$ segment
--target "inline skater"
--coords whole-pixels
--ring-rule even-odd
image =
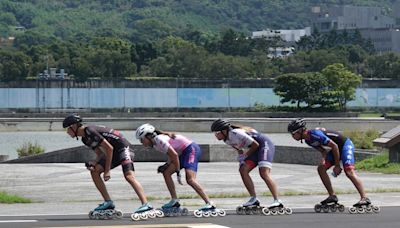
[[[239,170],[243,182],[251,197],[248,201],[237,208],[237,213],[242,214],[243,212],[247,214],[256,213],[260,211],[267,215],[272,214],[291,214],[292,212],[290,208],[285,208],[279,198],[278,200],[278,188],[276,183],[271,176],[272,163],[274,155],[275,149],[274,145],[270,139],[264,135],[249,127],[236,125],[231,124],[229,120],[221,119],[216,119],[211,126],[211,131],[214,132],[215,136],[218,140],[223,140],[226,144],[231,146],[238,152]],[[257,197],[253,182],[249,174],[258,165],[260,175],[269,189],[273,197],[274,201],[267,207],[260,207],[260,202]]]
[[[354,145],[350,139],[335,131],[328,130],[324,128],[307,129],[305,120],[300,118],[290,122],[288,126],[288,131],[295,140],[303,142],[303,140],[310,146],[321,152],[322,157],[318,167],[318,173],[329,195],[325,200],[315,206],[315,211],[318,212],[322,211],[327,212],[330,210],[335,212],[337,208],[340,211],[344,211],[344,206],[338,203],[338,199],[333,189],[327,170],[333,166],[333,170],[332,175],[336,177],[340,175],[342,171],[341,164],[343,166],[345,174],[354,185],[360,195],[360,200],[349,209],[350,213],[379,212],[379,207],[372,206],[370,200],[366,195],[362,182],[355,172]]]
[[[95,218],[100,219],[111,216],[108,212],[114,212],[115,206],[108,192],[104,181],[108,181],[111,177],[110,170],[120,165],[122,166],[122,170],[126,181],[130,184],[137,194],[142,204],[135,212],[142,215],[141,218],[147,217],[147,213],[153,209],[148,202],[141,184],[139,182],[135,177],[133,159],[134,154],[131,145],[123,135],[118,131],[104,126],[90,125],[85,127],[82,123],[82,119],[79,115],[71,114],[66,117],[63,121],[63,126],[66,130],[67,134],[74,138],[81,137],[82,142],[96,153],[96,157],[94,161],[91,161],[85,164],[90,172],[94,184],[105,201],[88,214],[91,219]],[[122,217],[122,212],[118,211],[116,213],[117,217]],[[103,172],[103,179],[100,177]]]
[[[175,215],[176,213],[187,214],[187,209],[180,209],[180,204],[177,195],[174,182],[172,179],[172,174],[177,173],[178,183],[182,185],[180,171],[183,167],[185,170],[186,181],[204,201],[206,205],[195,211],[194,215],[197,217],[206,216],[225,216],[225,211],[216,208],[196,179],[198,164],[201,155],[201,151],[199,145],[182,135],[162,131],[147,123],[137,128],[136,133],[136,138],[146,147],[153,147],[158,151],[167,155],[168,159],[166,163],[158,168],[158,172],[163,174],[164,179],[171,196],[171,200],[161,207],[167,215]]]

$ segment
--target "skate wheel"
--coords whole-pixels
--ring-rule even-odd
[[[113,219],[114,215],[114,213],[110,211],[109,211],[105,213],[105,218],[108,219]]]
[[[148,217],[154,219],[152,218],[156,218],[156,212],[152,210],[148,212]]]
[[[340,213],[341,212],[344,212],[345,210],[345,209],[344,205],[339,205],[338,209]]]
[[[274,215],[278,215],[278,211],[276,210],[270,210],[271,214],[271,215],[276,216]]]
[[[160,217],[164,217],[164,215],[163,211],[159,210],[156,210],[156,216],[162,218]]]
[[[203,213],[203,217],[210,217],[211,215],[212,214],[208,211],[204,211]]]
[[[244,211],[242,206],[238,206],[236,209],[236,213],[240,215],[241,215],[245,212]]]
[[[194,212],[194,216],[198,218],[202,217],[203,214],[202,213],[200,210],[195,210]]]
[[[317,204],[317,206],[316,204],[314,208],[315,212],[320,213],[322,209],[321,206],[322,205]]]
[[[218,215],[222,217],[224,217],[226,214],[225,210],[222,210],[222,209],[218,211]]]
[[[245,214],[248,215],[252,214],[252,209],[248,207],[247,206],[244,210]]]
[[[323,205],[322,210],[324,213],[328,213],[330,209],[329,206],[324,206]]]
[[[336,212],[337,210],[338,209],[336,205],[331,205],[330,208],[331,212]]]
[[[181,214],[182,212],[182,215],[186,216],[187,214],[188,216],[189,212],[187,208],[183,208]]]
[[[115,214],[116,218],[121,219],[123,216],[123,212],[119,210],[117,210]]]
[[[349,212],[350,214],[354,214],[357,213],[357,209],[355,207],[351,207],[350,209],[349,207]]]
[[[89,217],[89,219],[96,219],[96,216],[94,211],[90,211],[88,215]]]
[[[267,216],[271,214],[271,211],[267,208],[263,208],[262,211],[263,214]]]
[[[373,208],[371,207],[367,207],[365,210],[366,213],[373,213]]]
[[[378,206],[372,206],[372,208],[373,212],[378,213],[380,212],[380,207]]]
[[[143,212],[139,214],[140,219],[146,220],[148,217],[147,212]]]
[[[278,210],[278,214],[280,215],[284,215],[285,213],[285,212],[284,208],[282,208]]]
[[[357,209],[357,212],[360,214],[364,214],[365,213],[365,209],[362,207],[361,207]]]
[[[285,212],[287,215],[291,215],[293,212],[291,208],[285,208]]]
[[[98,213],[97,216],[98,219],[101,220],[105,219],[106,216],[105,213]]]
[[[218,215],[217,211],[211,211],[210,213],[211,217],[217,217]]]
[[[131,219],[134,221],[139,221],[140,219],[140,218],[139,214],[135,213],[134,213],[132,214],[131,215]]]

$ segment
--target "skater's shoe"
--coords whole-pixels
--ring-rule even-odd
[[[201,210],[204,211],[208,210],[212,210],[216,208],[216,206],[211,202],[206,203],[203,207],[202,207],[197,210]]]
[[[154,208],[148,203],[146,203],[144,204],[137,209],[134,213],[139,213],[151,210]]]
[[[164,204],[161,208],[163,209],[167,209],[176,207],[180,207],[179,200],[177,199],[171,199],[168,203]]]
[[[250,201],[248,201],[241,206],[245,207],[254,206],[259,206],[260,204],[259,200],[255,197],[252,197],[248,200]]]
[[[105,210],[110,209],[114,209],[115,207],[115,205],[114,205],[112,200],[107,200],[109,201],[104,201],[103,203],[98,205],[99,206],[95,208],[94,211]]]
[[[336,195],[332,195],[330,196],[324,200],[320,202],[321,205],[334,204],[336,204],[338,201],[338,199]]]
[[[357,207],[366,206],[370,205],[371,203],[370,199],[366,197],[362,197],[360,201],[353,205],[353,207]]]
[[[270,209],[279,207],[283,207],[282,201],[278,199],[277,199],[275,200],[274,200],[272,204],[267,207]]]

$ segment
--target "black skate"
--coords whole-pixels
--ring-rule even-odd
[[[345,209],[344,205],[338,203],[338,199],[336,195],[331,195],[333,196],[330,196],[326,199],[322,201],[318,204],[316,204],[314,208],[315,212],[319,213],[322,212],[326,213],[331,212],[337,212],[335,211],[344,212],[345,210]]]
[[[254,203],[249,205],[248,202],[244,204],[237,207],[236,209],[236,213],[240,215],[247,215],[258,214],[262,213],[262,209],[266,207],[264,206],[260,206],[260,203],[257,199]]]
[[[171,206],[167,205],[169,206],[164,205],[161,209],[158,210],[164,211],[163,212],[166,217],[171,217],[184,216],[188,215],[189,212],[187,208],[182,208],[179,202],[177,202]]]
[[[362,198],[360,201],[353,205],[353,207],[349,208],[349,213],[354,214],[375,213],[379,213],[380,211],[380,210],[379,206],[376,206],[372,205],[370,200],[368,199],[370,198]]]
[[[88,215],[90,219],[100,219],[98,220],[111,219],[117,218],[119,219],[123,217],[123,215],[122,211],[118,210],[116,210],[114,205],[111,200],[111,202],[105,202],[101,204],[93,210],[89,212],[89,215]]]

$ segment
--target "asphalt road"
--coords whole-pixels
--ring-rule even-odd
[[[51,227],[93,227],[101,227],[132,228],[139,227],[163,227],[208,228],[220,228],[227,227],[236,228],[240,227],[263,228],[267,227],[280,228],[314,228],[312,227],[325,228],[347,227],[356,228],[374,228],[381,227],[385,228],[400,227],[400,221],[399,217],[400,211],[400,207],[382,207],[380,214],[349,214],[347,211],[343,213],[315,213],[312,208],[302,209],[293,208],[293,215],[274,216],[254,215],[236,215],[233,211],[229,211],[225,217],[207,218],[195,218],[194,216],[166,217],[133,222],[126,213],[122,219],[108,220],[89,220],[87,216],[82,214],[70,215],[21,216],[0,216],[0,228],[6,228]]]

